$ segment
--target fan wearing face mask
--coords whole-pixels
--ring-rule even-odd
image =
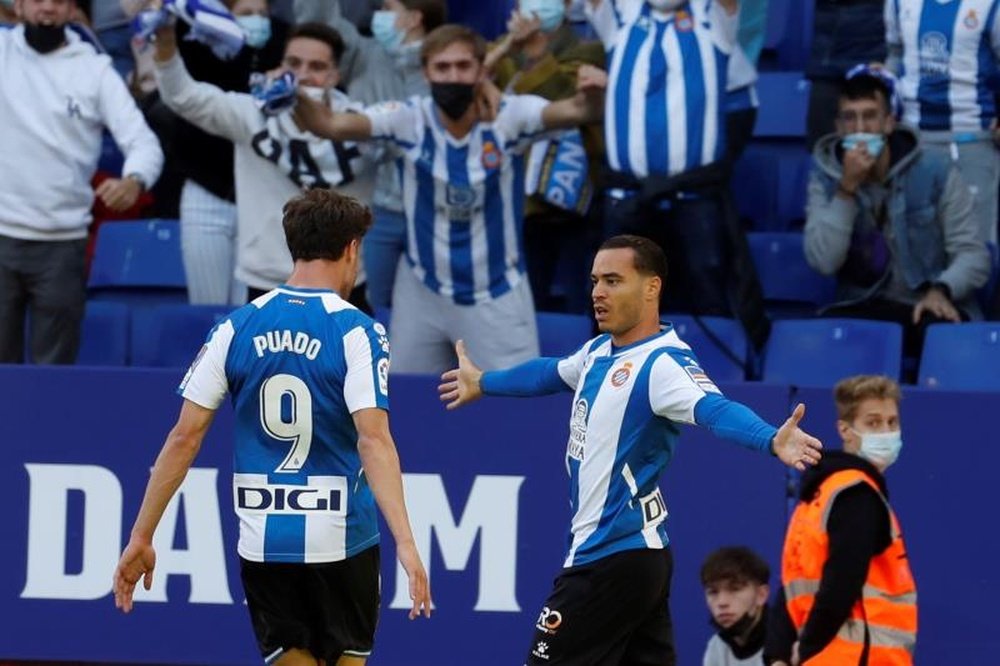
[[[716,549],[705,560],[701,569],[701,580],[711,617],[711,624],[718,631],[708,642],[703,658],[703,666],[763,666],[763,651],[767,626],[770,567],[760,556],[745,546],[730,546]]]
[[[376,3],[380,8],[372,14],[371,23],[372,37],[366,37],[341,13],[356,3],[331,0],[328,6],[332,10],[328,23],[340,33],[346,45],[340,68],[347,92],[352,99],[365,104],[407,99],[415,95],[426,95],[429,91],[420,59],[420,52],[425,36],[444,23],[448,17],[446,0],[386,0]],[[374,222],[362,245],[362,255],[367,277],[366,294],[369,304],[376,309],[391,307],[393,286],[398,264],[406,243],[406,222],[399,170],[393,160],[384,160],[377,168],[373,201]]]
[[[837,300],[823,311],[824,316],[864,318],[898,322],[904,327],[904,354],[912,358],[919,357],[926,326],[940,322],[956,322],[983,317],[973,292],[989,279],[990,259],[973,214],[973,199],[958,169],[948,159],[924,150],[918,133],[894,119],[894,82],[884,70],[859,67],[843,82],[838,104],[837,132],[821,138],[813,151],[814,167],[810,177],[804,247],[807,262],[820,273],[837,276]]]
[[[559,310],[584,313],[590,309],[588,265],[599,235],[600,207],[592,202],[604,148],[601,123],[571,129],[535,145],[528,157],[524,231],[525,257],[535,305],[542,311]],[[577,70],[582,63],[604,68],[606,59],[603,47],[599,41],[581,39],[566,20],[569,0],[520,0],[507,22],[508,32],[493,44],[487,56],[486,67],[494,73],[494,83],[502,90],[517,94],[533,94],[552,101],[575,96]],[[560,264],[579,267],[562,286],[563,300],[551,296],[551,290]],[[579,159],[565,159],[578,154]]]
[[[833,390],[838,419],[836,425],[844,451],[828,451],[818,465],[803,474],[799,502],[792,516],[786,536],[782,560],[782,588],[771,619],[766,651],[768,663],[816,666],[844,666],[852,663],[873,666],[905,666],[911,664],[917,634],[917,593],[899,523],[890,503],[884,472],[898,459],[903,444],[899,411],[901,392],[898,383],[884,376],[860,375],[841,380]]]

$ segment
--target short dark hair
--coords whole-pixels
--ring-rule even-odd
[[[770,577],[770,568],[766,562],[750,548],[743,546],[726,546],[718,549],[710,554],[705,560],[702,565],[700,574],[702,585],[706,586],[726,581],[732,581],[738,584],[750,582],[760,585],[768,584]]]
[[[353,240],[360,240],[372,224],[372,215],[370,210],[354,198],[326,189],[314,188],[290,199],[283,208],[283,225],[287,245],[293,259],[297,261],[324,260],[336,261],[342,258],[346,249]]]
[[[599,250],[622,249],[633,249],[634,268],[641,274],[649,276],[656,276],[665,282],[667,277],[668,267],[666,256],[658,244],[651,240],[641,236],[624,234],[615,236],[608,239],[600,246]]]
[[[446,49],[454,43],[459,42],[467,44],[472,50],[474,58],[480,63],[484,62],[487,51],[487,45],[485,39],[476,31],[463,25],[455,24],[444,24],[434,29],[424,38],[420,52],[421,64],[426,66],[431,57]]]
[[[896,381],[886,376],[878,375],[856,375],[841,380],[834,386],[834,397],[838,418],[849,423],[853,421],[862,402],[868,399],[891,400],[898,406],[902,398],[900,386]]]
[[[881,101],[887,113],[891,113],[891,105],[890,101],[891,91],[884,81],[878,77],[861,74],[844,80],[841,85],[839,99],[853,101],[864,99],[873,99]]]
[[[444,0],[400,0],[401,4],[411,11],[419,11],[422,15],[422,24],[425,31],[430,32],[445,23],[447,19],[447,7]]]
[[[338,66],[345,50],[345,44],[339,32],[330,26],[319,22],[305,22],[292,27],[286,39],[286,45],[294,39],[299,38],[308,38],[322,42],[330,48],[333,64]]]

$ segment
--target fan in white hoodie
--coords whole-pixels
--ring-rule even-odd
[[[0,362],[23,361],[25,312],[31,311],[32,352],[35,362],[72,363],[75,359],[84,304],[84,249],[94,195],[90,182],[100,158],[102,130],[107,127],[125,155],[123,177],[106,180],[96,193],[111,209],[127,209],[158,176],[164,159],[160,146],[109,59],[64,27],[76,5],[72,0],[20,0],[14,5],[25,23],[13,28],[0,30],[0,298]]]

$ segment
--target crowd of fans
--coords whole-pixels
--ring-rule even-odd
[[[139,40],[130,21],[150,4],[142,0],[18,0],[0,4],[9,29],[0,31],[0,102],[5,118],[0,173],[0,362],[21,362],[27,345],[35,362],[73,363],[85,299],[85,241],[106,219],[178,218],[190,303],[236,306],[281,284],[291,269],[279,224],[282,203],[305,187],[334,187],[372,206],[376,221],[363,246],[364,278],[352,298],[361,308],[393,312],[394,345],[430,358],[431,334],[450,344],[461,326],[432,326],[437,306],[415,287],[422,285],[461,317],[507,327],[479,361],[490,367],[533,353],[532,343],[510,350],[501,343],[534,333],[534,310],[589,313],[589,265],[599,241],[620,232],[650,236],[666,250],[671,272],[664,299],[665,311],[737,318],[758,353],[767,341],[771,321],[730,188],[732,168],[752,136],[756,114],[785,114],[784,109],[758,108],[755,85],[769,2],[726,0],[518,0],[503,32],[485,47],[468,36],[473,73],[430,71],[427,46],[449,20],[446,0],[386,0],[378,2],[227,0],[223,3],[243,36],[243,48],[225,60],[184,21]],[[837,297],[816,314],[897,321],[905,327],[905,355],[917,358],[927,324],[988,318],[976,295],[992,271],[988,243],[996,243],[1000,157],[996,145],[997,110],[992,87],[1000,56],[1000,28],[994,15],[919,12],[919,0],[839,2],[815,0],[815,37],[805,72],[811,84],[806,143],[813,154],[802,248],[814,270],[837,278]],[[296,113],[264,114],[248,83],[255,72],[272,77],[282,70],[293,72],[300,90],[339,110],[375,117],[393,103],[431,104],[440,119],[452,111],[475,122],[456,129],[431,120],[414,142],[440,141],[440,156],[400,147],[407,142],[372,133],[373,141],[319,132]],[[605,81],[587,73],[590,96],[603,89],[603,112],[593,122],[557,132],[553,123],[532,126],[516,108],[525,94],[556,102],[581,96],[581,66],[606,70]],[[120,172],[97,171],[103,128],[105,153],[120,151]],[[445,184],[425,201],[418,185],[424,175]],[[495,144],[489,137],[519,127],[534,133]],[[403,365],[413,371],[437,371],[441,363]],[[933,36],[953,33],[952,41],[939,45]]]

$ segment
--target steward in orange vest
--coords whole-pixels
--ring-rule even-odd
[[[917,627],[916,591],[898,521],[889,504],[885,478],[873,464],[856,454],[828,450],[819,464],[803,476],[800,501],[792,517],[786,537],[782,560],[782,588],[776,607],[779,623],[786,627],[783,647],[769,635],[767,654],[783,656],[768,663],[790,661],[791,642],[798,641],[799,663],[808,666],[911,666]]]

